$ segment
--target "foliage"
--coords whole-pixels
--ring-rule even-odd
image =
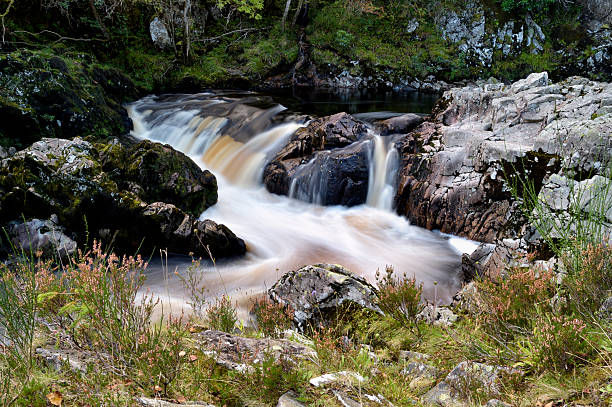
[[[501,0],[502,8],[506,11],[510,11],[514,10],[525,11],[540,13],[544,13],[549,10],[553,6],[566,3],[562,0]]]
[[[188,290],[189,294],[189,298],[186,303],[192,308],[193,313],[196,318],[203,319],[204,317],[206,302],[206,288],[203,282],[204,280],[204,274],[200,269],[201,259],[192,259],[191,265],[187,267],[184,273],[174,272],[179,278],[184,288]]]
[[[601,305],[612,293],[612,247],[607,239],[599,243],[588,243],[575,262],[571,252],[567,252],[561,262],[567,265],[567,276],[563,279],[562,286],[569,298],[568,304],[573,310],[589,314],[593,314],[598,311]]]
[[[393,267],[387,266],[383,277],[378,271],[376,276],[378,291],[378,304],[381,310],[386,314],[391,316],[399,323],[405,325],[412,323],[416,324],[416,316],[422,310],[424,306],[421,302],[421,298],[423,290],[423,284],[417,284],[415,277],[409,278],[405,274],[401,277],[395,277],[393,274]]]
[[[225,294],[221,298],[217,298],[214,303],[209,306],[206,311],[207,322],[211,328],[222,331],[232,333],[238,321],[237,312],[235,308],[232,304],[229,296]]]
[[[253,304],[251,312],[255,315],[257,323],[257,327],[265,336],[276,337],[285,330],[290,328],[293,322],[294,312],[291,307],[276,303],[265,297],[264,299],[258,300]]]
[[[263,9],[264,5],[264,0],[217,0],[217,4],[218,8],[231,7],[237,10],[237,11],[245,14],[251,18],[257,19],[261,19],[261,14],[258,13]]]
[[[519,268],[510,268],[500,281],[482,280],[478,282],[478,288],[482,293],[481,298],[484,303],[481,316],[486,325],[490,326],[493,332],[504,332],[509,333],[517,328],[530,329],[535,314],[540,310],[550,308],[549,301],[555,293],[555,283],[551,272],[534,268],[525,269]]]

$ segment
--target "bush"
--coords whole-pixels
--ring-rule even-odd
[[[228,295],[223,295],[220,299],[216,299],[214,304],[211,305],[207,310],[207,321],[210,327],[217,330],[230,333],[233,331],[238,319],[236,310],[232,304]]]
[[[567,269],[567,276],[563,281],[562,286],[564,290],[569,297],[568,305],[578,311],[590,313],[595,313],[606,299],[612,295],[612,248],[607,241],[596,244],[589,243],[586,249],[582,251],[577,263],[571,259],[562,259]]]
[[[292,308],[273,302],[269,298],[265,298],[254,303],[251,312],[255,315],[258,328],[264,335],[268,336],[275,337],[284,330],[289,329],[293,323],[294,312]]]
[[[563,315],[557,315],[545,314],[536,320],[531,341],[532,361],[534,367],[538,370],[553,369],[559,371],[571,371],[577,366],[587,364],[589,359],[594,355],[595,349],[590,341],[586,338],[587,332],[587,325],[581,319]]]
[[[529,268],[531,269],[511,268],[504,279],[498,282],[490,280],[484,280],[477,283],[479,289],[482,293],[481,297],[484,304],[482,308],[482,317],[486,326],[493,332],[500,332],[509,333],[519,328],[530,329],[533,316],[537,313],[538,309],[546,309],[551,306],[549,301],[555,293],[555,286],[552,272]]]
[[[409,278],[404,274],[401,278],[393,276],[393,267],[387,266],[385,271],[385,275],[381,276],[379,272],[376,273],[376,279],[378,287],[378,304],[381,310],[401,324],[408,325],[412,322],[416,324],[416,315],[425,307],[421,302],[421,298],[423,290],[423,284],[417,284],[415,277]]]

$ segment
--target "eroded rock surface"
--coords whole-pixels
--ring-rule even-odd
[[[417,225],[490,243],[496,242],[500,239],[520,237],[520,228],[524,223],[506,180],[515,171],[528,175],[537,191],[550,189],[553,195],[563,196],[565,187],[552,175],[569,168],[593,178],[605,176],[605,161],[610,159],[612,119],[612,84],[594,82],[583,78],[573,77],[556,84],[550,82],[545,72],[534,74],[509,86],[495,83],[481,83],[474,86],[453,89],[445,93],[434,111],[433,119],[422,124],[401,142],[402,167],[396,200],[398,213],[405,215]]]

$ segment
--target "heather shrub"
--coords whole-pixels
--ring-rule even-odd
[[[412,322],[416,324],[416,315],[422,310],[424,306],[421,302],[421,298],[423,290],[423,284],[417,284],[415,277],[410,278],[405,274],[401,277],[395,277],[393,274],[393,267],[387,266],[383,276],[377,271],[376,278],[378,289],[378,304],[381,310],[398,322],[404,325],[408,325]]]
[[[251,311],[255,316],[258,328],[264,335],[274,337],[278,336],[278,334],[292,326],[294,312],[292,308],[272,301],[268,298],[263,298],[265,299],[255,301],[252,307]]]
[[[608,297],[612,296],[612,248],[607,240],[603,242],[595,244],[591,243],[582,251],[578,261],[567,261],[567,257],[562,258],[563,262],[566,266],[567,274],[563,281],[562,286],[569,299],[568,303],[569,307],[581,312],[594,313],[599,309],[601,305]]]
[[[588,337],[588,329],[586,323],[581,319],[566,315],[554,315],[547,313],[538,317],[534,324],[533,334],[530,339],[528,360],[536,371],[548,369],[559,371],[570,371],[577,366],[587,364],[597,351],[592,342]]]
[[[201,260],[199,259],[192,259],[192,264],[182,273],[175,272],[186,290],[189,292],[189,299],[185,302],[192,308],[193,314],[196,318],[203,319],[205,315],[206,305],[206,288],[204,284],[204,273],[200,270]]]
[[[483,303],[481,318],[487,327],[496,332],[508,333],[521,328],[530,329],[533,317],[537,314],[538,310],[544,310],[550,307],[550,300],[556,291],[552,272],[531,268],[527,269],[517,268],[511,268],[504,279],[499,281],[483,280],[478,282],[478,288],[482,292],[481,296]]]
[[[206,318],[209,326],[214,329],[230,333],[233,331],[238,319],[236,310],[231,301],[228,295],[223,295],[220,299],[216,299],[214,304],[211,304],[206,311]]]

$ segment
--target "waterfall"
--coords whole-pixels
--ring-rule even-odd
[[[368,183],[361,201],[368,205],[324,207],[316,204],[324,201],[327,189],[341,182],[349,192],[352,184],[345,179],[329,178],[330,170],[343,156],[336,151],[321,152],[307,164],[301,166],[291,189],[292,197],[315,202],[309,203],[269,193],[262,184],[262,171],[271,157],[285,145],[291,136],[302,124],[292,121],[279,120],[278,113],[285,109],[250,93],[242,98],[233,95],[216,95],[207,93],[194,95],[149,96],[134,103],[127,109],[134,123],[133,135],[138,138],[167,143],[188,155],[203,168],[211,170],[217,177],[219,188],[219,202],[201,215],[201,219],[209,219],[227,226],[247,243],[248,253],[243,258],[216,262],[216,266],[202,265],[202,269],[210,299],[229,293],[245,311],[249,306],[248,300],[272,286],[284,272],[308,264],[323,262],[341,264],[374,283],[376,271],[391,263],[399,272],[415,276],[425,284],[425,293],[431,291],[433,281],[438,281],[438,297],[449,299],[459,286],[460,255],[447,240],[436,234],[414,226],[391,211],[394,187],[399,159],[391,139],[372,134],[346,148],[352,154],[359,154],[358,164]],[[168,301],[185,304],[186,294],[179,280],[168,276],[160,265],[152,268],[148,276],[146,288],[168,296]],[[178,258],[169,266],[180,270],[190,266],[190,261]]]
[[[399,165],[399,155],[394,145],[391,140],[387,140],[379,135],[373,135],[372,139],[374,146],[372,150],[370,161],[368,191],[366,204],[373,207],[389,211],[393,211],[393,203],[396,187],[396,178]]]

